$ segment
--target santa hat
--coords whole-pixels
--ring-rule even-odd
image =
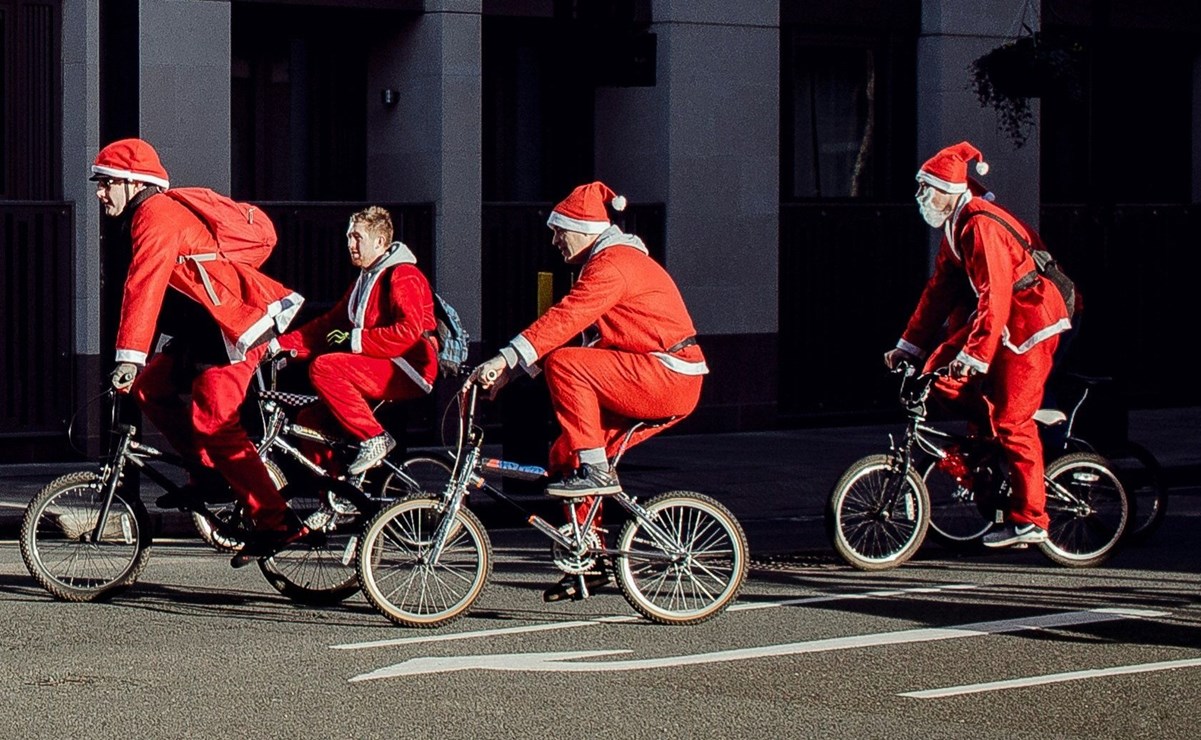
[[[116,141],[104,147],[97,155],[91,168],[92,174],[91,180],[106,178],[143,182],[169,188],[168,174],[162,165],[155,149],[148,143],[138,138],[130,138]]]
[[[988,164],[983,159],[982,153],[974,146],[966,141],[944,148],[922,165],[916,176],[917,180],[949,193],[961,193],[969,190],[967,162],[976,159],[975,172],[983,177],[989,170]]]
[[[622,212],[628,203],[624,196],[617,195],[607,186],[601,182],[597,181],[589,184],[579,186],[566,198],[555,206],[547,221],[548,226],[588,234],[599,234],[607,229],[611,225],[605,205],[611,203],[614,210]]]

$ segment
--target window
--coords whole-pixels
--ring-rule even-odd
[[[888,201],[911,197],[915,131],[915,80],[918,3],[877,0],[851,0],[819,9],[808,3],[783,3],[781,11],[781,198],[782,202],[833,199]]]

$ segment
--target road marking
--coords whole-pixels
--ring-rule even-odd
[[[696,654],[657,658],[592,662],[566,662],[629,653],[629,649],[541,653],[477,655],[441,657],[420,657],[352,677],[351,682],[468,670],[559,672],[613,672],[684,666],[879,646],[928,642],[1031,630],[1051,629],[1132,618],[1167,617],[1167,612],[1126,609],[1096,609],[936,628],[924,628]]]
[[[575,621],[547,623],[513,627],[435,635],[428,635],[364,642],[332,645],[330,649],[353,650],[490,637],[596,626],[603,624],[625,623],[642,621],[642,617],[622,615]],[[944,586],[918,587],[908,589],[882,590],[853,594],[834,594],[772,602],[733,604],[726,612],[749,611],[787,606],[799,606],[834,601],[891,597],[900,595],[932,593],[948,590],[963,590],[977,588],[972,584],[951,584]]]
[[[902,693],[898,696],[924,699],[939,698],[992,691],[1034,686],[1108,676],[1151,672],[1201,666],[1201,659],[1185,659],[1180,660],[1076,671],[1032,677]]]

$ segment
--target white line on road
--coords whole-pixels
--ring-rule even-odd
[[[589,620],[537,624],[523,626],[436,635],[430,635],[365,642],[333,645],[332,649],[351,650],[460,640],[595,626],[602,624],[624,623],[640,621],[642,617],[630,616],[610,616]],[[910,594],[933,593],[946,590],[962,590],[976,588],[971,584],[951,584],[943,586],[919,587],[904,589],[871,591],[858,594],[834,594],[772,602],[740,603],[728,607],[727,612],[748,611],[789,606],[806,605],[834,601],[891,597]]]
[[[647,659],[582,662],[565,662],[586,658],[595,658],[631,652],[627,650],[608,650],[547,653],[502,654],[415,658],[351,678],[355,682],[403,676],[471,670],[555,672],[606,672],[639,670],[843,650],[867,647],[937,641],[1022,631],[1058,628],[1124,619],[1168,616],[1167,612],[1126,609],[1096,609],[936,628],[926,628],[833,638],[804,642]]]
[[[901,693],[899,696],[925,699],[938,698],[993,691],[1117,675],[1151,672],[1201,666],[1201,659],[1185,659],[1180,660],[1076,671],[1023,678]]]

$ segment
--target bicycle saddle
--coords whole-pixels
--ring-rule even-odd
[[[318,396],[301,394],[282,391],[265,390],[261,390],[257,392],[261,398],[278,402],[282,405],[297,408],[302,408],[316,403],[320,400]]]

